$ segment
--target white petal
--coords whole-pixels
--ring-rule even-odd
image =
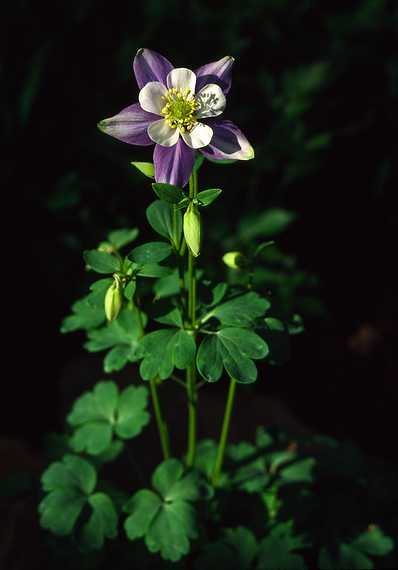
[[[188,146],[194,149],[201,148],[207,146],[210,142],[212,138],[213,134],[213,130],[207,125],[197,122],[190,132],[181,133],[182,138]]]
[[[224,94],[219,86],[215,84],[207,84],[197,93],[195,98],[199,107],[195,115],[199,118],[219,116],[224,110],[226,106],[226,99]]]
[[[148,128],[148,134],[151,140],[160,145],[166,147],[170,147],[174,146],[177,142],[179,137],[179,133],[178,129],[174,129],[170,127],[167,123],[165,119],[161,119],[151,123]]]
[[[156,82],[149,82],[140,90],[139,95],[139,101],[141,108],[148,112],[155,113],[153,114],[161,115],[161,109],[165,106],[165,102],[162,98],[167,91],[166,87],[162,83],[154,81]]]
[[[171,70],[167,76],[167,84],[168,88],[175,88],[184,90],[189,88],[192,94],[196,93],[195,92],[196,82],[196,76],[194,72],[186,68],[176,68]]]

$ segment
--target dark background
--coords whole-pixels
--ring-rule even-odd
[[[124,145],[98,132],[95,123],[137,100],[138,92],[131,66],[137,49],[144,46],[161,52],[177,66],[196,67],[230,54],[236,58],[233,83],[225,115],[240,126],[256,149],[256,160],[227,167],[203,166],[203,187],[223,187],[224,195],[206,215],[205,261],[215,266],[223,253],[219,238],[233,234],[241,217],[275,206],[295,211],[298,220],[277,240],[285,251],[296,256],[300,267],[320,277],[316,293],[326,310],[307,315],[305,333],[293,339],[292,358],[284,368],[263,370],[255,389],[260,394],[278,396],[305,426],[344,439],[352,439],[372,455],[394,459],[396,444],[393,436],[398,395],[395,326],[397,298],[393,277],[396,263],[396,223],[395,194],[398,73],[396,50],[397,11],[387,0],[344,1],[232,0],[226,4],[207,1],[148,0],[144,3],[84,0],[44,3],[16,0],[2,11],[3,56],[1,65],[0,116],[2,135],[3,251],[9,259],[3,278],[4,329],[10,342],[3,359],[10,367],[3,375],[4,411],[12,412],[1,433],[9,438],[18,438],[38,449],[46,432],[63,429],[61,381],[69,364],[81,358],[83,334],[61,335],[58,329],[72,302],[85,293],[87,284],[81,251],[96,246],[110,228],[139,225],[146,233],[145,208],[153,198],[148,181],[128,165],[131,160],[151,160],[151,149]],[[213,389],[221,393],[225,387],[221,384]]]

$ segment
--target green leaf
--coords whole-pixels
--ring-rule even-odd
[[[160,316],[155,319],[158,322],[162,324],[173,326],[180,328],[183,328],[183,320],[181,312],[178,308],[175,308],[171,310],[171,311],[164,315]]]
[[[220,330],[217,334],[219,351],[220,351],[224,367],[230,376],[242,383],[251,383],[256,381],[257,377],[257,370],[251,359],[264,358],[268,353],[268,348],[265,342],[255,333],[246,329],[230,328],[226,328]]]
[[[299,536],[293,534],[292,523],[290,520],[285,523],[281,523],[273,527],[267,536],[261,542],[259,546],[258,561],[257,570],[268,570],[274,568],[282,568],[285,570],[306,570],[306,565],[302,556],[292,553],[293,550],[307,546],[304,540]]]
[[[239,527],[235,529],[225,529],[223,538],[214,543],[205,544],[204,550],[200,555],[195,564],[197,570],[217,568],[219,570],[249,570],[252,566],[255,557],[257,552],[257,542],[253,534],[249,529],[243,527]]]
[[[325,548],[321,548],[318,560],[318,568],[321,570],[374,570],[374,565],[371,559],[360,551],[347,544],[342,543],[338,547],[337,552],[330,552]]]
[[[71,533],[87,499],[87,495],[94,490],[97,479],[94,467],[86,461],[76,456],[65,455],[62,462],[52,463],[43,474],[41,479],[44,492],[49,492],[39,504],[40,520],[41,526],[59,535],[66,535]]]
[[[301,459],[293,462],[280,470],[280,476],[283,483],[289,483],[306,482],[311,483],[314,478],[312,472],[315,466],[316,462],[315,458],[309,458]]]
[[[227,529],[225,532],[224,542],[229,546],[233,552],[235,557],[239,562],[239,567],[243,570],[249,570],[257,552],[257,542],[252,532],[248,529],[244,527],[238,527],[235,529]]]
[[[223,367],[223,361],[220,349],[219,348],[219,343],[218,338],[214,335],[208,335],[203,339],[199,347],[197,355],[197,367],[199,372],[204,379],[209,382],[214,382],[219,380],[221,376]]]
[[[106,355],[103,362],[104,370],[107,374],[115,371],[120,371],[127,363],[135,360],[135,350],[132,351],[131,347],[127,345],[119,345],[112,348]]]
[[[166,277],[171,274],[173,270],[169,267],[161,266],[155,263],[149,263],[142,266],[137,273],[140,276],[150,278],[159,278]]]
[[[183,466],[177,459],[169,459],[164,462],[155,470],[152,480],[153,486],[158,494],[146,489],[141,490],[134,494],[124,508],[130,515],[125,522],[125,528],[128,538],[132,540],[141,537],[145,537],[146,545],[151,552],[159,552],[163,559],[175,562],[188,553],[190,548],[190,539],[196,538],[198,534],[197,529],[196,512],[191,502],[196,500],[200,497],[199,480],[196,474],[192,472],[185,475]]]
[[[153,183],[152,185],[153,189],[159,198],[164,201],[173,204],[177,204],[186,197],[180,187],[169,184],[163,183]]]
[[[257,370],[251,359],[263,359],[268,353],[268,348],[265,342],[255,333],[251,330],[231,327],[220,329],[215,335],[210,335],[203,340],[198,350],[197,363],[198,369],[203,378],[210,382],[218,380],[221,376],[223,366],[231,377],[242,383],[253,383],[257,378]]]
[[[130,260],[140,265],[144,265],[150,263],[157,263],[163,260],[169,256],[172,252],[172,248],[168,243],[162,242],[149,242],[133,249],[128,256]]]
[[[173,370],[174,366],[181,369],[187,368],[194,358],[196,348],[195,343],[191,335],[187,331],[171,328],[169,329],[162,329],[149,333],[142,338],[140,343],[142,351],[143,360],[140,366],[140,371],[141,377],[145,380],[149,380],[159,375],[160,379],[165,379],[170,376]]]
[[[170,352],[165,350],[176,329],[161,329],[145,335],[140,341],[140,345],[143,356],[139,371],[141,376],[144,380],[150,380],[154,378],[158,375],[162,379],[168,378],[171,374],[173,369],[173,365]]]
[[[43,499],[39,505],[40,520],[40,524],[44,529],[51,530],[54,534],[62,536],[70,534],[86,502],[86,497],[72,489],[55,490],[50,493]]]
[[[64,333],[72,332],[78,330],[88,330],[93,329],[101,325],[105,320],[104,304],[100,306],[92,304],[91,299],[91,294],[76,302],[72,306],[72,315],[68,316],[62,321],[61,332]]]
[[[146,388],[142,386],[138,388],[133,386],[125,389],[120,395],[116,384],[112,382],[99,382],[92,391],[84,394],[74,403],[71,413],[67,417],[68,422],[75,430],[70,442],[71,447],[78,452],[85,451],[92,455],[99,455],[108,450],[111,445],[114,434],[123,439],[131,438],[139,434],[149,421],[149,415],[146,410],[148,394]]]
[[[174,206],[165,202],[160,200],[156,200],[147,208],[146,212],[147,220],[154,230],[162,236],[169,239],[174,245],[178,249],[181,240],[182,228],[182,216],[180,211],[174,210]],[[174,233],[173,218],[175,216],[176,230]]]
[[[156,300],[164,298],[178,294],[180,290],[178,270],[176,268],[170,275],[160,279],[155,283],[154,288],[155,298]]]
[[[285,231],[288,227],[297,217],[295,213],[290,211],[279,208],[273,208],[252,216],[243,219],[239,227],[239,233],[241,238],[246,241],[252,240],[258,237],[273,237]]]
[[[121,229],[115,230],[109,233],[107,239],[116,249],[120,249],[134,241],[138,237],[139,231],[136,227],[131,229]]]
[[[95,352],[108,349],[112,349],[105,358],[104,363],[104,370],[108,373],[114,370],[119,370],[125,366],[128,362],[134,362],[138,360],[139,339],[141,336],[141,328],[140,321],[137,310],[132,310],[127,308],[122,311],[117,319],[96,330],[92,330],[88,332],[88,342],[86,342],[85,347],[89,352]]]
[[[131,162],[132,167],[133,166],[143,174],[147,177],[153,179],[155,176],[154,166],[153,163],[145,162]]]
[[[136,289],[136,280],[134,279],[130,281],[129,282],[125,287],[124,290],[124,294],[125,298],[129,301],[132,301],[134,297]]]
[[[96,281],[90,285],[90,289],[91,293],[87,297],[87,302],[91,305],[95,307],[101,307],[103,310],[105,297],[107,291],[109,287],[113,282],[113,278],[103,278]]]
[[[254,292],[250,292],[240,295],[224,303],[213,308],[202,320],[202,322],[206,322],[210,317],[215,317],[224,325],[233,325],[243,327],[250,326],[257,317],[261,317],[270,307],[269,301]]]
[[[102,548],[106,537],[113,540],[117,535],[118,518],[116,510],[111,499],[106,494],[98,492],[89,497],[88,502],[92,509],[91,515],[87,523],[83,526],[82,533],[82,538],[83,546],[89,550],[97,550]]]
[[[391,552],[394,547],[394,542],[390,537],[385,535],[379,527],[375,525],[369,525],[369,528],[352,542],[352,546],[367,554],[375,556],[383,556]]]
[[[142,489],[135,493],[128,502],[123,510],[132,514],[125,520],[125,528],[127,536],[131,541],[145,536],[153,520],[162,506],[162,501],[158,495],[147,489]]]
[[[197,449],[195,457],[195,468],[202,472],[209,480],[213,472],[218,448],[218,444],[213,440],[209,439],[205,439],[198,442]]]
[[[197,199],[198,201],[200,206],[208,206],[214,202],[218,197],[221,194],[222,190],[220,189],[209,189],[202,191],[197,194]]]
[[[103,493],[93,493],[97,482],[96,472],[92,464],[82,458],[71,455],[65,455],[62,462],[52,463],[43,474],[42,479],[43,490],[49,492],[39,504],[40,522],[41,526],[59,535],[71,534],[86,504],[93,510],[89,519],[83,526],[81,535],[83,547],[89,550],[100,549],[103,545],[105,537],[110,538],[115,538],[117,534],[117,514],[111,499]]]
[[[112,254],[95,250],[84,251],[83,256],[85,261],[89,268],[97,272],[102,274],[113,273],[121,270],[120,260]]]
[[[172,361],[178,369],[184,369],[188,367],[194,359],[196,350],[195,342],[192,335],[190,335],[186,330],[178,330],[170,340],[167,349],[172,352]]]
[[[56,462],[50,465],[43,474],[41,479],[44,491],[50,491],[60,489],[73,489],[84,494],[90,494],[94,490],[97,479],[95,470],[91,464],[77,456],[73,455],[64,455],[62,462]]]
[[[138,435],[149,422],[150,416],[147,410],[148,402],[148,392],[145,386],[134,387],[136,386],[130,386],[123,391],[120,395],[116,415],[115,434],[123,439],[129,439]]]
[[[273,365],[281,365],[287,362],[290,356],[290,348],[289,333],[287,328],[283,322],[276,318],[272,317],[266,317],[264,320],[265,324],[265,328],[262,333],[269,347],[270,351],[268,362]]]
[[[212,299],[211,303],[209,307],[219,304],[224,297],[228,289],[228,285],[226,283],[222,282],[216,285],[212,290]]]
[[[239,444],[229,445],[227,449],[227,453],[231,460],[237,464],[233,474],[233,484],[239,489],[249,493],[257,493],[263,491],[269,483],[271,478],[268,472],[266,461],[264,455],[259,455],[258,451],[252,444],[245,442],[240,442]]]

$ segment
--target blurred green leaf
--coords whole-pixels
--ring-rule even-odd
[[[275,208],[264,211],[260,214],[256,214],[243,219],[239,225],[239,234],[242,240],[249,241],[258,237],[265,238],[273,237],[285,231],[289,226],[297,217],[294,212],[279,208]]]
[[[112,254],[96,250],[84,251],[83,256],[85,261],[88,266],[96,272],[102,274],[113,273],[121,270],[121,264],[119,259]]]

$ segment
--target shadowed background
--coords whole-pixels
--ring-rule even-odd
[[[81,251],[96,246],[111,228],[138,225],[143,239],[151,235],[143,213],[154,197],[148,181],[130,167],[130,161],[151,160],[151,149],[124,145],[98,132],[96,123],[137,100],[138,92],[131,64],[137,49],[144,46],[161,52],[177,66],[196,67],[229,54],[236,58],[232,87],[225,114],[243,129],[256,150],[256,160],[224,167],[207,164],[201,170],[201,187],[221,187],[225,193],[206,213],[203,260],[224,278],[221,255],[235,243],[232,237],[242,220],[269,208],[281,208],[295,213],[294,221],[274,239],[310,279],[304,282],[300,305],[307,331],[293,340],[291,361],[282,368],[262,367],[253,394],[277,397],[304,426],[345,439],[353,439],[368,453],[393,459],[395,451],[391,430],[397,403],[397,358],[394,344],[397,297],[394,283],[396,210],[393,206],[393,182],[397,164],[393,159],[394,126],[397,118],[398,61],[394,47],[398,19],[394,3],[385,0],[337,1],[235,0],[215,6],[209,1],[148,0],[144,3],[83,0],[42,5],[16,0],[3,13],[3,60],[1,64],[0,121],[5,145],[2,194],[13,201],[4,213],[15,229],[2,235],[12,259],[12,297],[19,300],[17,316],[13,307],[12,348],[21,354],[6,381],[6,407],[18,411],[18,421],[7,421],[2,433],[39,447],[44,433],[62,429],[64,408],[62,382],[81,365],[83,335],[60,335],[59,326],[74,300],[86,292],[87,283]],[[211,388],[219,398],[226,385]]]

